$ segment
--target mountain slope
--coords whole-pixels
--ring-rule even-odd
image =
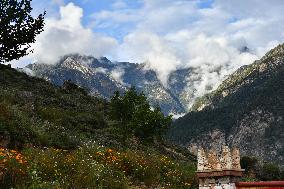
[[[163,112],[167,114],[171,113],[176,114],[180,114],[186,112],[184,105],[180,101],[176,94],[162,85],[154,71],[147,69],[145,64],[137,64],[125,62],[112,63],[108,59],[104,58],[97,59],[89,56],[83,56],[76,54],[63,57],[58,63],[53,65],[39,64],[29,64],[24,70],[28,71],[37,77],[43,78],[57,85],[61,86],[65,80],[71,80],[78,85],[90,90],[91,94],[108,99],[112,96],[115,91],[123,92],[131,86],[135,86],[139,91],[143,91],[148,98],[152,106],[158,105],[162,108]]]
[[[213,92],[198,99],[193,106],[192,111],[185,116],[177,120],[169,134],[169,138],[177,143],[187,146],[193,151],[199,145],[210,146],[218,149],[221,145],[226,143],[230,145],[239,147],[242,155],[255,156],[264,161],[274,161],[284,166],[284,120],[283,122],[284,113],[284,45],[280,45],[269,52],[261,59],[250,65],[242,67],[230,76]]]
[[[137,138],[123,138],[121,125],[110,118],[109,112],[110,104],[104,100],[93,96],[89,96],[85,90],[68,81],[63,83],[62,87],[56,86],[42,79],[29,76],[7,66],[0,64],[0,162],[1,166],[0,173],[0,188],[111,188],[115,189],[134,188],[187,188],[191,186],[196,187],[195,172],[195,158],[186,150],[158,140],[153,143],[145,143]]]

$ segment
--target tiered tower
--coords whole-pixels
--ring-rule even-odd
[[[199,180],[199,189],[236,189],[235,184],[239,179],[241,177],[244,170],[240,167],[240,156],[239,151],[236,147],[232,150],[227,146],[223,146],[222,149],[221,154],[218,155],[216,151],[212,149],[207,152],[207,154],[203,148],[198,148],[198,162],[197,173]]]

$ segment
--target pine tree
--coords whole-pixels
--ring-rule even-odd
[[[44,24],[44,20],[45,12],[43,14],[39,14],[37,18],[33,18],[31,15],[32,8],[31,5],[31,0],[1,0],[0,3],[0,64],[6,62],[13,60],[18,59],[32,52],[30,44],[35,42],[35,37],[43,31]]]

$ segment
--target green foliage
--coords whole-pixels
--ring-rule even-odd
[[[26,166],[26,162],[23,157],[21,153],[15,150],[10,150],[2,148],[0,148],[0,174],[1,172],[0,179],[0,188],[6,189],[12,188],[16,186],[16,183],[18,183],[23,179],[25,178],[25,172],[27,171]]]
[[[243,157],[242,157],[240,162],[241,164],[242,169],[246,169],[244,170],[249,171],[255,169],[257,165],[258,161],[256,158],[252,157],[245,156]]]
[[[95,156],[98,151],[91,151],[90,149],[86,149],[82,148],[72,152],[55,149],[51,148],[43,151],[35,149],[29,149],[26,153],[27,158],[29,163],[28,168],[28,178],[26,181],[27,185],[32,186],[36,186],[36,188],[46,188],[50,187],[69,188],[113,188],[117,189],[121,188],[127,188],[127,178],[122,173],[103,163],[95,160],[99,157]]]
[[[88,90],[84,88],[80,87],[74,83],[70,80],[67,80],[63,82],[63,89],[70,93],[77,93],[75,92],[81,93],[86,95],[88,94]]]
[[[259,171],[259,167],[258,160],[256,158],[252,157],[244,156],[245,157],[241,157],[241,162],[240,160],[241,168],[244,169],[245,169],[244,176],[245,180],[252,181],[257,179],[257,174]]]
[[[165,134],[171,122],[171,116],[164,116],[160,109],[161,108],[156,107],[153,111],[151,108],[147,100],[146,96],[142,93],[138,94],[134,87],[132,87],[122,96],[117,92],[115,93],[110,102],[110,115],[113,120],[117,121],[122,130],[125,135],[130,136],[134,135],[140,139],[149,140],[153,140],[155,137],[158,138]]]
[[[284,178],[282,177],[281,179],[281,173],[280,169],[277,164],[271,163],[265,163],[262,167],[261,171],[259,176],[261,180],[266,181],[280,180]]]
[[[266,181],[281,180],[284,178],[283,175],[284,171],[281,172],[281,171],[278,165],[272,162],[268,163],[261,164],[255,157],[251,157],[245,156],[241,158],[241,167],[246,170],[245,171],[243,180],[246,181],[257,181],[255,180]]]
[[[10,60],[18,59],[32,52],[30,49],[30,43],[34,43],[36,35],[37,35],[43,31],[44,21],[44,17],[45,13],[40,15],[36,18],[32,18],[31,13],[32,9],[30,5],[32,0],[0,0],[0,29],[1,27],[0,34],[0,63],[7,61],[12,61]]]

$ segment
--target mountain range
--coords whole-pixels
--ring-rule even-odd
[[[173,72],[169,75],[167,87],[163,85],[158,78],[157,73],[154,71],[145,63],[138,64],[126,62],[112,62],[106,58],[97,58],[75,54],[69,55],[62,57],[60,61],[53,65],[37,63],[28,65],[24,70],[38,77],[43,78],[57,85],[61,86],[66,80],[70,80],[80,86],[88,89],[91,94],[102,97],[109,100],[116,90],[123,92],[131,86],[135,86],[140,91],[144,92],[152,106],[159,105],[165,114],[186,115],[175,121],[168,135],[168,139],[177,144],[189,148],[193,154],[198,146],[212,147],[217,149],[226,144],[240,148],[242,156],[254,156],[263,162],[276,162],[283,166],[284,158],[284,124],[283,120],[284,112],[284,45],[282,44],[268,52],[264,57],[249,65],[244,66],[240,68],[226,78],[217,89],[201,97],[197,97],[193,85],[194,82],[200,79],[193,77],[195,69],[189,68],[179,69]]]
[[[36,63],[26,66],[24,70],[34,76],[42,78],[56,85],[61,86],[65,80],[70,80],[80,86],[88,89],[91,94],[107,99],[110,99],[114,92],[117,91],[123,92],[133,86],[135,86],[137,90],[142,92],[146,95],[152,106],[159,105],[165,114],[182,115],[189,111],[196,97],[195,90],[193,83],[202,79],[194,76],[194,70],[191,68],[185,68],[174,71],[169,75],[167,86],[164,85],[159,79],[156,72],[154,70],[150,69],[147,63],[112,62],[105,57],[99,58],[95,58],[91,56],[87,56],[76,54],[63,56],[57,63],[53,64]]]

